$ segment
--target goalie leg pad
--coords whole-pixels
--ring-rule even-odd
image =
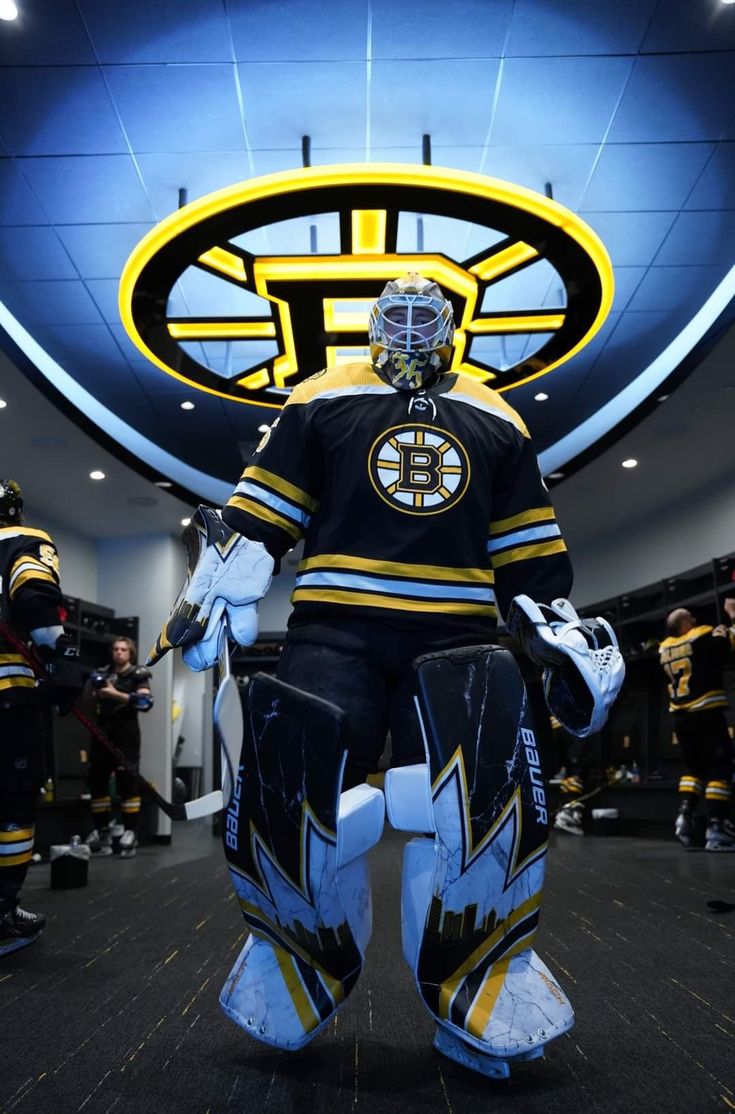
[[[348,996],[360,974],[372,924],[371,895],[364,852],[380,838],[383,824],[383,796],[378,790],[362,785],[339,795],[346,754],[346,721],[339,708],[261,673],[252,679],[245,702],[243,746],[234,793],[226,817],[224,843],[233,883],[250,935],[222,990],[220,1002],[227,1015],[261,1041],[291,1051],[311,1040]]]
[[[403,951],[414,973],[421,998],[440,1028],[436,1046],[447,1056],[486,1074],[506,1076],[508,1063],[540,1055],[543,1044],[572,1027],[574,1015],[565,995],[532,948],[539,917],[548,831],[548,816],[537,747],[522,679],[510,653],[493,646],[428,655],[416,661],[417,705],[426,744],[435,838],[412,840],[405,849],[403,884]],[[389,772],[386,790],[391,815],[401,815],[394,799],[411,776],[399,770]]]

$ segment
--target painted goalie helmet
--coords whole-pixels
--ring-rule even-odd
[[[388,282],[372,309],[369,324],[369,336],[372,360],[375,367],[395,388],[413,390],[427,385],[443,370],[449,366],[454,328],[452,305],[445,297],[439,285],[412,271],[404,277]]]
[[[23,500],[19,484],[13,480],[0,478],[0,525],[7,525],[21,522]]]

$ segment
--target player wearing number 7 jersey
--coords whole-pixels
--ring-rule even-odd
[[[686,769],[679,782],[680,806],[674,832],[685,847],[692,845],[694,815],[701,795],[705,796],[707,815],[706,849],[712,851],[735,851],[735,828],[728,817],[732,791],[732,746],[725,717],[728,703],[723,683],[723,665],[728,651],[735,648],[735,599],[724,600],[724,608],[731,622],[731,627],[698,625],[690,612],[682,608],[673,611],[667,618],[667,637],[659,647],[660,662],[669,681],[670,711]]]

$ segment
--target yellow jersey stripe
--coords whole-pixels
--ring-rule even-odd
[[[0,678],[0,692],[12,688],[35,688],[37,683],[35,678],[19,675],[15,676]]]
[[[298,573],[317,568],[339,568],[349,572],[365,571],[386,575],[401,576],[418,580],[444,580],[457,583],[479,583],[486,585],[495,581],[492,569],[466,568],[457,569],[448,567],[431,565],[419,565],[370,559],[341,554],[325,554],[311,557],[301,561],[298,567]]]
[[[565,552],[567,547],[562,539],[555,539],[554,541],[518,547],[501,553],[495,556],[491,556],[492,564],[495,569],[514,562],[540,557],[545,557],[558,553]]]
[[[533,523],[555,521],[554,507],[548,507],[534,508],[504,519],[496,520],[490,523],[489,534],[493,535],[505,532],[521,526]]]
[[[319,502],[303,490],[271,472],[255,465],[246,467],[241,479],[250,479],[261,483],[273,489],[312,513],[319,508]]]
[[[374,593],[297,588],[292,594],[291,603],[310,602],[344,604],[349,606],[387,608],[387,609],[428,613],[439,613],[481,615],[494,618],[497,614],[496,607],[491,604],[481,604],[449,601],[421,600],[409,600]]]
[[[670,703],[670,710],[674,711],[679,710],[695,710],[700,706],[706,706],[707,708],[718,707],[728,707],[728,701],[724,690],[719,689],[710,691],[697,697],[686,703]]]
[[[40,539],[53,545],[51,538],[45,531],[38,529],[28,528],[20,526],[7,526],[0,528],[0,541],[5,536],[31,537]]]
[[[660,643],[659,650],[670,647],[676,646],[690,642],[701,636],[710,633],[713,628],[707,625],[701,625],[690,630],[686,633],[677,637],[671,636],[666,638]]]
[[[288,520],[273,510],[246,497],[235,495],[230,498],[227,505],[233,507],[278,527],[297,540],[301,538],[303,532],[300,526]]]
[[[31,839],[34,835],[34,827],[26,829],[20,829],[12,831],[0,831],[0,843],[12,843],[24,841]]]
[[[14,855],[0,856],[0,870],[3,868],[19,865],[30,862],[32,858],[32,850],[30,849],[21,853]]]
[[[14,581],[9,591],[10,599],[14,598],[18,591],[28,580],[37,581],[49,581],[56,584],[56,580],[49,570],[45,569],[42,572],[40,568],[33,568],[19,574]]]

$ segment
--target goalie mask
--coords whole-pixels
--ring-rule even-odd
[[[624,679],[625,667],[613,629],[604,618],[581,619],[568,600],[556,599],[549,605],[538,604],[522,594],[513,600],[507,622],[508,629],[519,638],[525,652],[534,662],[543,667],[544,692],[549,710],[570,733],[581,738],[596,733],[603,727]]]
[[[0,526],[6,526],[20,523],[22,518],[23,500],[20,487],[16,481],[0,478]]]
[[[372,309],[369,324],[369,336],[372,360],[375,367],[390,384],[398,389],[413,390],[427,386],[449,365],[454,327],[452,307],[437,284],[412,271],[405,277],[388,282]]]

